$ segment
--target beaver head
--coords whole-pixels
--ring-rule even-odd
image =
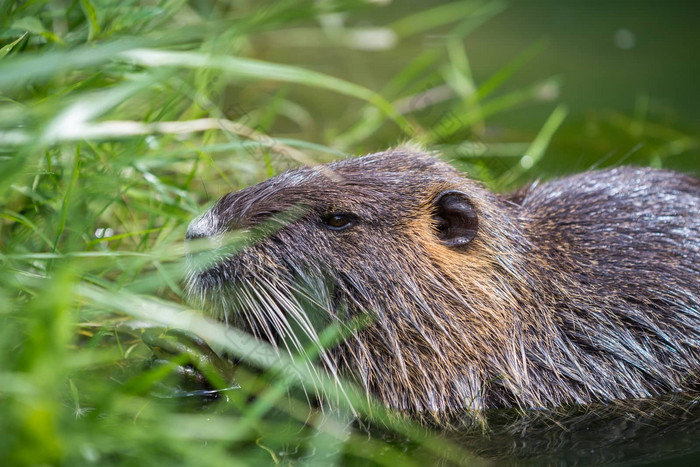
[[[294,170],[220,199],[211,209],[190,224],[186,238],[217,237],[237,229],[255,230],[256,226],[276,224],[278,217],[293,211],[292,219],[273,227],[252,244],[203,270],[193,270],[187,285],[191,296],[197,297],[218,317],[286,349],[300,351],[309,340],[318,342],[318,332],[331,323],[349,326],[354,320],[368,318],[369,322],[336,346],[324,352],[322,361],[329,371],[347,373],[389,406],[414,411],[445,411],[449,409],[483,407],[484,385],[512,365],[514,335],[524,328],[518,324],[516,291],[525,279],[524,265],[518,263],[528,246],[509,212],[512,207],[446,164],[426,155],[398,150],[311,168]]]

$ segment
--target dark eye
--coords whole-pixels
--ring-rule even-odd
[[[355,219],[353,215],[344,213],[334,213],[329,215],[324,218],[324,222],[327,227],[332,230],[342,230],[350,227]]]

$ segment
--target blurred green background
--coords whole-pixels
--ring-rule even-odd
[[[594,420],[601,412],[583,409],[595,425],[544,420],[547,430],[528,426],[530,414],[496,414],[510,420],[487,430],[472,426],[456,441],[357,402],[356,409],[375,425],[371,438],[352,418],[347,405],[325,413],[310,409],[303,387],[311,379],[298,362],[276,358],[269,348],[207,319],[188,307],[182,288],[186,224],[218,196],[260,181],[290,167],[378,151],[409,140],[420,142],[495,190],[509,190],[529,180],[624,163],[672,168],[698,174],[700,166],[696,49],[700,43],[694,2],[459,1],[254,1],[114,0],[0,1],[0,457],[1,465],[199,465],[292,463],[405,465],[482,463],[485,457],[501,463],[626,462],[657,461],[698,452],[698,416],[687,410],[670,431],[666,419],[631,430],[629,416]],[[213,356],[193,338],[178,339],[160,327],[186,329],[245,361],[233,378],[240,385],[212,404],[190,395],[177,371]],[[233,386],[227,364],[202,369],[220,391]]]

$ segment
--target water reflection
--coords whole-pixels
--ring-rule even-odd
[[[488,425],[486,432],[474,429],[447,435],[478,455],[496,461],[498,465],[635,465],[654,461],[661,465],[678,465],[681,461],[700,465],[700,398],[680,395],[669,395],[657,398],[616,404],[581,406],[555,411],[529,411],[523,414],[505,410],[493,411],[487,415]]]

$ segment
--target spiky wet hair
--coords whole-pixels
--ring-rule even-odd
[[[294,353],[319,340],[319,331],[330,324],[348,325],[361,317],[368,323],[320,355],[323,368],[333,376],[348,375],[387,406],[413,413],[451,414],[503,406],[538,407],[645,396],[662,392],[686,390],[697,384],[700,365],[700,185],[697,179],[666,171],[624,168],[585,174],[521,190],[515,197],[496,196],[439,160],[423,153],[401,149],[315,167],[294,170],[223,198],[190,225],[187,238],[216,238],[236,230],[255,230],[258,226],[274,224],[284,213],[296,213],[235,254],[222,256],[216,264],[205,269],[192,267],[187,291],[220,319]]]

